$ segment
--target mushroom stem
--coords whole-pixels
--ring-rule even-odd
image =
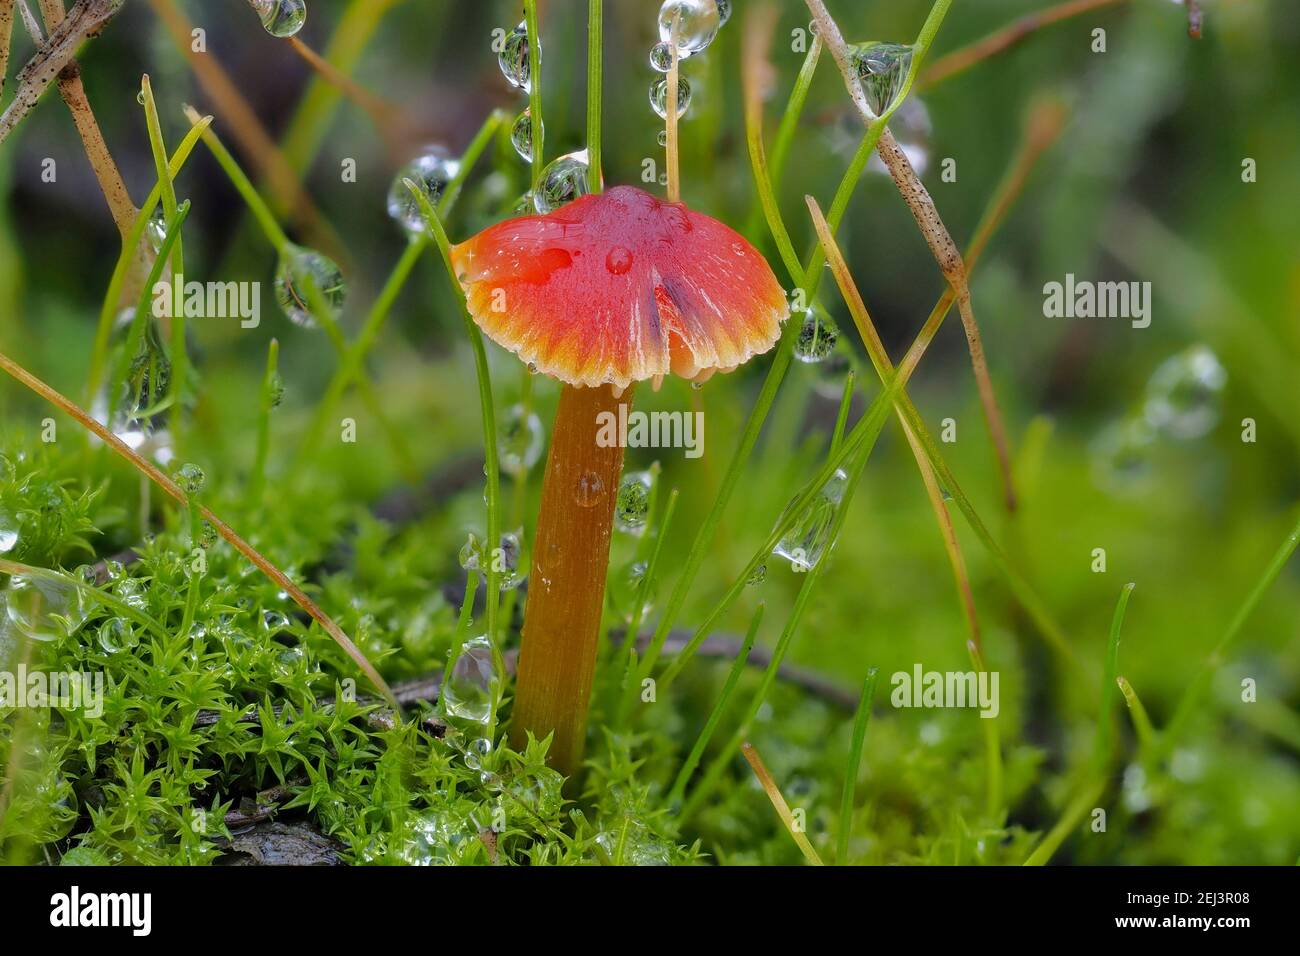
[[[610,385],[588,388],[564,385],[560,398],[545,475],[532,559],[511,731],[514,746],[523,747],[529,732],[540,739],[554,732],[547,760],[565,776],[573,776],[581,765],[608,566],[612,521],[624,455],[621,441],[599,443],[603,423],[620,418],[620,405],[631,405],[630,391],[617,394]]]

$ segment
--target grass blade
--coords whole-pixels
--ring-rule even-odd
[[[855,718],[848,761],[841,798],[836,863],[843,866],[847,863],[848,851],[857,780],[878,673],[877,669],[872,667],[866,678]]]
[[[810,865],[820,866],[824,865],[806,835],[798,825],[778,787],[756,749],[749,743],[744,743],[741,748],[743,753],[781,820]]]

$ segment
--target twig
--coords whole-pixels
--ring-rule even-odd
[[[979,331],[973,311],[965,266],[958,248],[945,226],[933,200],[887,126],[881,129],[877,150],[924,236],[944,276],[955,292],[983,410],[999,463],[1007,512],[1015,512],[1016,498],[1008,440],[989,374]],[[805,0],[819,28],[819,35],[832,53],[852,99],[869,129],[878,118],[867,102],[851,62],[844,38],[821,0]]]
[[[70,112],[81,139],[87,156],[120,234],[125,239],[138,213],[97,122],[86,93],[79,64],[74,58],[60,73],[57,81],[59,92]],[[40,5],[47,29],[54,31],[65,18],[64,0],[40,0]],[[33,34],[32,39],[39,46],[44,42],[38,34]]]
[[[51,32],[46,43],[40,46],[16,76],[17,89],[13,100],[0,116],[0,142],[1,144],[35,106],[47,88],[72,61],[82,43],[97,35],[122,6],[123,0],[78,0],[70,12]]]
[[[666,133],[666,156],[667,198],[669,202],[681,202],[680,178],[678,101],[680,85],[680,74],[678,40],[680,25],[680,14],[674,14],[670,35],[671,63],[667,78],[667,94],[665,107]]]
[[[8,63],[14,16],[14,8],[15,0],[0,0],[0,97],[3,96],[4,85],[7,78]]]

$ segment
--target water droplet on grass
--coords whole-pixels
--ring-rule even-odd
[[[590,173],[588,153],[586,149],[559,156],[544,168],[533,199],[537,213],[546,214],[590,192]]]
[[[316,250],[290,244],[280,260],[274,282],[274,289],[277,301],[284,314],[295,324],[305,328],[317,328],[317,320],[313,313],[307,291],[306,282],[313,283],[322,303],[329,311],[329,318],[336,318],[346,299],[346,289],[341,270],[332,260]]]
[[[0,554],[8,553],[12,551],[19,541],[20,529],[20,523],[12,513],[0,507]]]
[[[793,570],[800,572],[807,572],[820,561],[830,541],[831,527],[835,512],[843,497],[848,475],[843,470],[838,468],[801,514],[797,516],[789,531],[783,536],[773,550],[774,554],[789,561]]]
[[[660,77],[652,81],[649,92],[649,100],[653,110],[661,118],[667,119],[668,109],[669,83],[667,77]],[[677,113],[678,118],[682,117],[689,107],[692,95],[691,84],[683,77],[678,78]]]
[[[644,531],[648,516],[653,477],[649,471],[639,471],[626,474],[622,477],[616,500],[614,518],[615,526],[621,531],[640,536]]]
[[[877,117],[885,113],[900,91],[912,61],[913,48],[907,44],[876,42],[857,45],[850,51],[850,59],[864,90],[868,104]]]
[[[477,571],[481,569],[481,545],[476,535],[472,532],[468,534],[466,543],[460,549],[458,559],[462,568],[468,571]]]
[[[1135,418],[1112,423],[1104,429],[1092,443],[1092,469],[1095,482],[1101,487],[1112,491],[1130,494],[1141,489],[1143,482],[1152,474],[1155,433],[1146,420]]]
[[[524,20],[513,30],[506,37],[501,51],[498,56],[499,66],[504,76],[511,85],[527,93],[531,92],[531,65],[529,57],[527,24]],[[539,39],[538,50],[540,55],[541,48]]]
[[[654,44],[650,49],[649,60],[652,69],[661,73],[667,73],[671,70],[672,52],[671,45],[665,41],[661,41]]]
[[[249,0],[250,6],[258,15],[265,30],[272,36],[279,38],[286,38],[296,35],[305,23],[307,12],[304,0]]]
[[[6,614],[12,626],[21,634],[29,639],[44,642],[52,641],[76,631],[87,618],[82,590],[70,582],[22,574],[11,575],[6,593]]]
[[[685,58],[701,52],[711,44],[723,22],[716,0],[664,0],[659,13],[659,32],[661,41],[666,44],[672,44],[674,20],[677,19],[677,45],[680,57]]]
[[[630,621],[635,615],[638,598],[648,570],[647,562],[634,560],[615,570],[608,580],[608,591],[611,607],[625,621]],[[652,581],[644,597],[641,612],[643,618],[652,611],[657,595],[657,581]]]
[[[121,652],[135,646],[137,641],[131,627],[122,618],[112,618],[101,625],[98,631],[98,643],[105,653],[114,654]]]
[[[547,821],[559,813],[563,805],[562,790],[564,779],[560,773],[549,767],[540,766],[531,768],[527,774],[522,774],[512,779],[507,791],[514,797],[513,801],[535,815]]]
[[[436,207],[460,169],[460,161],[450,156],[445,148],[436,145],[430,147],[402,167],[394,177],[387,196],[387,213],[409,233],[421,234],[427,229],[421,205],[404,183],[409,178],[423,194],[432,207]]]
[[[440,701],[445,716],[453,721],[486,724],[490,717],[494,701],[497,679],[490,642],[486,636],[481,635],[465,640],[456,658],[447,669],[441,688]]]
[[[1197,345],[1169,358],[1156,369],[1148,382],[1144,414],[1147,422],[1161,433],[1177,439],[1189,440],[1201,437],[1210,431],[1219,418],[1219,397],[1227,382],[1227,373],[1213,351],[1202,345]]]
[[[501,535],[499,547],[493,556],[494,569],[498,576],[499,589],[503,592],[513,589],[519,585],[525,576],[521,571],[522,546],[519,532],[508,532]]]
[[[531,109],[527,108],[515,119],[511,133],[511,141],[516,151],[525,162],[531,162],[533,158],[533,139],[531,115]]]
[[[192,463],[185,463],[179,467],[173,475],[173,479],[187,495],[195,495],[201,491],[206,481],[206,475],[202,468]]]
[[[612,830],[604,830],[597,835],[596,841],[612,858],[617,865],[638,866],[668,866],[672,859],[672,847],[640,821],[630,817]]]
[[[820,315],[812,308],[805,312],[802,324],[794,345],[794,355],[799,361],[810,364],[821,362],[831,354],[838,340],[839,331],[836,325],[827,317]]]
[[[498,425],[498,445],[499,467],[504,473],[517,477],[527,473],[540,459],[545,440],[545,432],[540,417],[518,404],[513,406],[502,416]]]

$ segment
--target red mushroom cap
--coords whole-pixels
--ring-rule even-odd
[[[772,347],[789,312],[786,297],[766,261],[742,236],[716,220],[677,204],[664,202],[635,187],[622,186],[579,199],[547,215],[510,219],[484,230],[450,251],[473,319],[488,336],[543,373],[573,385],[626,387],[633,382],[672,374],[699,381],[718,371],[728,371]]]

